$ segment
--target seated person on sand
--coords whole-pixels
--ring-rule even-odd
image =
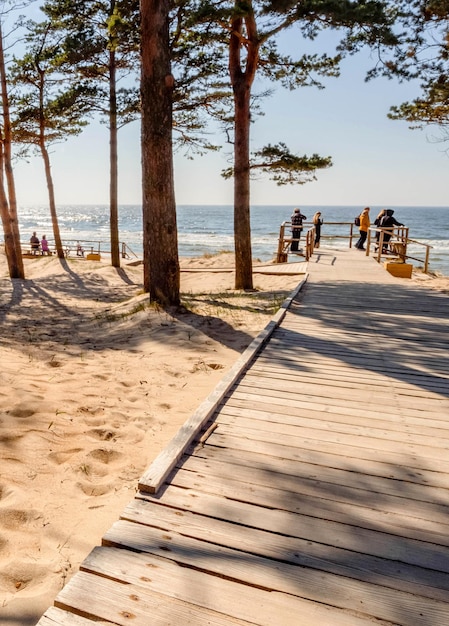
[[[35,255],[36,255],[39,250],[40,241],[36,235],[36,231],[35,233],[34,231],[30,239],[31,253]]]
[[[81,245],[79,241],[77,243],[77,248],[76,255],[79,256],[84,256],[84,250]]]
[[[45,235],[42,236],[41,245],[41,253],[42,255],[46,254],[47,255],[51,255],[51,252],[48,246],[48,242]]]

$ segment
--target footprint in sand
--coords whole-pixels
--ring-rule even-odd
[[[91,483],[86,481],[81,481],[75,484],[84,494],[88,496],[92,496],[96,497],[104,495],[114,490],[115,486],[114,482],[106,484],[100,485],[95,483]]]
[[[116,441],[117,437],[117,432],[113,430],[102,428],[96,428],[89,430],[86,434],[91,437],[98,440],[105,441]]]
[[[55,368],[59,368],[63,366],[63,363],[60,361],[53,359],[52,359],[46,363],[50,367]]]
[[[48,458],[56,464],[60,465],[66,462],[71,458],[82,450],[82,448],[75,448],[73,449],[65,450],[58,452],[53,452],[48,455]]]
[[[4,444],[9,447],[15,442],[22,438],[23,436],[22,434],[18,434],[16,431],[10,430],[11,431],[6,431],[1,433],[0,436],[0,445]],[[5,460],[7,459],[2,459]]]
[[[87,431],[87,435],[95,440],[104,441],[116,442],[120,439],[120,442],[127,442],[133,444],[137,443],[143,440],[145,436],[145,432],[148,428],[148,426],[153,419],[145,417],[146,418],[137,418],[132,421],[135,422],[140,422],[145,426],[144,428],[132,425],[132,424],[124,426],[120,423],[115,425],[116,430],[105,427],[104,422],[100,425],[104,428],[98,427]]]
[[[36,412],[34,406],[28,403],[22,403],[17,405],[12,409],[8,412],[11,416],[19,418],[27,418],[33,416]]]
[[[89,496],[99,496],[107,494],[116,487],[115,483],[110,481],[102,484],[98,481],[109,476],[110,472],[107,468],[108,465],[114,465],[125,456],[121,453],[114,450],[103,448],[97,448],[88,453],[85,458],[85,461],[80,464],[78,468],[78,472],[82,472],[86,478],[78,482],[76,486],[85,494]]]
[[[99,448],[88,453],[87,458],[91,458],[101,463],[105,464],[109,464],[113,462],[117,461],[123,457],[123,454],[114,450]]]
[[[103,413],[104,411],[104,407],[92,406],[81,406],[77,409],[79,413],[83,413],[91,416],[95,416],[99,413]]]
[[[39,565],[31,561],[22,561],[15,559],[5,565],[0,572],[0,589],[3,593],[12,595],[27,588],[29,589],[43,582],[48,574],[48,568],[44,565]]]
[[[33,525],[41,517],[40,513],[34,510],[30,510],[10,508],[0,508],[0,527],[9,530],[27,532],[27,528]]]

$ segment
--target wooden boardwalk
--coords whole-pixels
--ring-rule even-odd
[[[349,626],[397,624],[413,626],[449,626],[449,344],[448,327],[449,297],[389,276],[381,266],[355,250],[335,253],[322,251],[308,262],[309,277],[273,334],[235,381],[224,383],[225,397],[214,412],[217,396],[211,400],[213,426],[182,455],[173,471],[156,494],[142,492],[157,487],[160,460],[166,463],[174,449],[169,450],[141,480],[141,490],[84,563],[39,622],[39,626],[112,624],[140,626],[194,625]],[[188,427],[179,437],[189,440],[194,436]]]

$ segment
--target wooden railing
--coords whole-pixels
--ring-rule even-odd
[[[424,274],[429,270],[430,245],[409,238],[409,228],[405,226],[397,226],[390,228],[383,228],[371,227],[368,232],[366,247],[366,256],[372,254],[374,245],[375,258],[380,263],[382,259],[397,259],[403,262],[410,260],[422,263]],[[300,241],[304,241],[304,247],[300,253],[290,251],[291,244],[294,240],[291,236],[291,222],[286,221],[281,224],[280,229],[277,252],[275,262],[280,263],[288,262],[288,254],[298,254],[307,260],[311,258],[314,252],[315,228],[312,222],[303,222],[304,234]],[[332,239],[344,239],[348,241],[348,247],[352,247],[353,239],[359,237],[359,228],[351,222],[325,222],[321,231],[321,240]],[[419,258],[408,253],[409,244],[425,247],[424,258]],[[384,241],[386,232],[391,235],[390,241]],[[387,254],[382,251],[388,246]],[[311,227],[306,230],[307,224]]]
[[[381,263],[382,257],[386,256],[389,258],[395,257],[404,263],[410,260],[416,261],[423,264],[423,272],[428,274],[430,253],[431,245],[415,240],[409,238],[409,228],[404,226],[399,226],[390,228],[380,228],[372,227],[369,229],[366,248],[366,255],[370,254],[373,241],[375,246],[374,251],[376,254],[376,260]],[[410,243],[425,248],[424,254],[424,258],[419,258],[408,254],[408,247]],[[385,235],[389,233],[390,237],[388,241],[384,241]]]
[[[65,257],[74,256],[81,258],[88,254],[102,255],[100,253],[110,254],[110,250],[107,243],[102,241],[66,239],[61,242]],[[46,254],[41,250],[41,246],[35,251],[31,250],[30,241],[21,241],[22,254],[40,256]],[[137,254],[124,242],[119,242],[121,257],[128,259],[132,257],[139,258]],[[48,239],[49,254],[51,255],[56,253],[54,241]]]
[[[292,242],[297,241],[299,245],[303,241],[305,241],[304,246],[297,251],[291,252],[289,253],[304,257],[307,261],[312,256],[314,247],[315,235],[315,230],[314,226],[306,231],[303,239],[296,239],[291,236],[289,237],[286,236],[286,226],[290,231],[291,227],[291,222],[283,222],[280,227],[280,233],[278,243],[278,248],[275,263],[282,263],[287,262],[290,247]]]
[[[358,236],[358,232],[354,234],[354,224],[350,222],[325,222],[325,231],[321,230],[321,240],[330,239],[346,239],[350,248],[352,247],[352,241],[355,236]],[[281,224],[280,229],[277,252],[275,262],[280,263],[287,262],[289,253],[294,254],[299,254],[289,252],[291,243],[295,241],[292,237],[290,232],[292,227],[290,221],[286,221]],[[315,228],[313,223],[305,221],[303,225],[305,232],[305,227],[310,226],[305,233],[305,246],[299,256],[303,257],[307,260],[314,254]],[[330,234],[329,227],[334,226],[342,227],[348,232],[338,233],[340,232]]]

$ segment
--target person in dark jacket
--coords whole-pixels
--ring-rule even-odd
[[[291,252],[299,252],[299,241],[303,227],[303,220],[308,218],[302,214],[299,208],[295,208],[291,218],[292,240],[290,248]]]
[[[378,214],[374,222],[374,225],[379,229],[380,225],[382,219],[385,215],[386,213],[386,209],[382,209]],[[377,231],[375,236],[376,240],[375,252],[376,251],[378,250],[380,235],[380,231]]]
[[[38,254],[40,245],[40,241],[35,232],[34,231],[30,239],[31,252],[35,255]]]
[[[387,209],[384,216],[381,218],[379,226],[382,228],[386,228],[391,229],[395,226],[403,226],[403,224],[399,222],[393,217],[394,211],[390,209]],[[391,238],[392,230],[383,232],[383,244],[382,253],[385,254],[388,252],[388,244]]]

